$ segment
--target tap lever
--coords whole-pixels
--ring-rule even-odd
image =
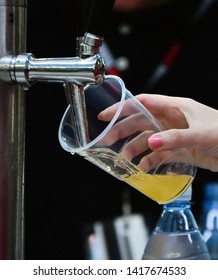
[[[105,33],[105,32],[111,12],[112,11],[115,0],[92,0],[91,10],[89,16],[88,22],[87,29],[86,31],[89,33],[94,34],[100,37],[103,37]]]
[[[87,30],[89,16],[91,9],[92,4],[92,0],[74,0],[74,12],[75,10],[74,17],[74,24],[77,37],[83,37],[85,33]]]

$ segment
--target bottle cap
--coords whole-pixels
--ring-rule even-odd
[[[191,184],[188,188],[177,200],[188,201],[190,201],[192,197],[192,186]]]

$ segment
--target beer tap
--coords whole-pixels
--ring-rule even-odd
[[[0,80],[10,84],[17,84],[22,85],[25,90],[29,89],[35,82],[71,82],[77,85],[81,84],[94,83],[101,84],[103,80],[105,71],[105,66],[103,58],[99,54],[99,49],[103,40],[103,33],[105,20],[112,9],[115,0],[105,0],[100,2],[95,0],[91,1],[83,1],[79,0],[77,5],[77,9],[76,13],[79,14],[83,13],[83,9],[89,5],[90,7],[89,15],[87,25],[83,24],[83,29],[87,29],[81,38],[80,33],[76,39],[78,41],[77,46],[77,57],[68,58],[41,58],[37,59],[34,55],[30,53],[12,54],[6,55],[0,58]],[[80,23],[78,17],[78,26]],[[87,14],[88,10],[84,12]],[[86,14],[83,18],[88,16]]]
[[[25,140],[25,111],[24,92],[26,91],[36,83],[59,83],[63,84],[68,102],[75,114],[75,120],[80,123],[81,131],[81,138],[86,141],[85,129],[86,123],[86,114],[84,104],[84,89],[87,85],[94,84],[100,84],[103,82],[105,73],[105,64],[104,60],[99,53],[99,49],[102,43],[104,30],[115,0],[74,0],[76,5],[75,14],[78,15],[76,23],[76,27],[82,25],[81,32],[78,32],[77,45],[77,56],[73,57],[47,58],[36,58],[34,54],[30,53],[26,53],[27,0],[0,0],[0,34],[2,39],[0,43],[0,101],[1,106],[0,131],[4,136],[0,144],[0,193],[3,194],[0,198],[0,259],[23,259],[24,227],[24,184]]]

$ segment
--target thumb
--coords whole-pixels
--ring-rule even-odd
[[[187,129],[171,129],[169,130],[168,130],[156,133],[149,137],[148,141],[149,147],[153,150],[163,151],[170,150],[177,148],[186,147],[191,147],[193,144],[193,139],[195,139],[194,135]]]

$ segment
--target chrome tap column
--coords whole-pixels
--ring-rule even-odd
[[[0,80],[0,259],[24,259],[24,159],[25,137],[25,94],[22,87],[17,85],[12,85],[5,83]],[[26,12],[27,0],[0,0],[0,57],[10,54],[17,54],[25,51],[26,45]]]

